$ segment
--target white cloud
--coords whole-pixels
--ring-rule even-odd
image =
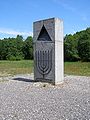
[[[0,28],[0,34],[15,35],[16,36],[17,35],[28,36],[32,36],[33,35],[32,32],[25,32],[13,30],[4,28]]]

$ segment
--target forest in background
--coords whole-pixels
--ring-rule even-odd
[[[87,30],[83,30],[72,35],[73,34],[66,35],[64,38],[64,61],[83,61],[90,62],[90,28],[85,29]],[[30,60],[28,59],[32,60],[33,58],[33,38],[30,36],[29,35],[26,39],[22,39],[24,38],[20,35],[16,35],[18,36],[15,38],[5,38],[1,40],[0,41],[0,60],[24,60],[22,59]]]
[[[88,29],[78,32],[76,32],[76,33],[72,35],[70,34],[65,36],[64,39],[64,60],[67,61],[83,61],[90,62],[90,28],[86,28]]]
[[[22,36],[21,35],[17,35],[17,37],[15,38],[5,38],[1,40],[0,41],[0,60],[19,60],[28,59],[26,60],[31,59],[33,59],[33,45],[32,41],[33,43],[32,38],[31,36],[28,37],[24,40]]]

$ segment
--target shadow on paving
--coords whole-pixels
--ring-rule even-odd
[[[26,82],[36,83],[40,82],[45,83],[49,83],[53,85],[54,85],[54,84],[48,81],[49,82],[43,81],[41,80],[43,79],[39,80],[41,79],[35,80],[30,78],[29,80],[29,78],[18,77],[11,79],[13,80]]]
[[[14,80],[27,82],[37,82],[37,81],[30,79],[18,77],[16,78],[11,79]]]

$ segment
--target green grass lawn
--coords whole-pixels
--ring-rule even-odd
[[[33,61],[31,60],[24,60],[20,61],[0,61],[0,77],[3,76],[11,75],[20,74],[26,74],[30,73],[29,74],[33,72]],[[77,75],[90,76],[90,62],[65,62],[64,67],[64,73],[66,74],[73,75]]]
[[[14,75],[17,74],[26,74],[34,72],[33,71],[33,61],[29,60],[24,60],[20,61],[0,61],[0,76]]]
[[[90,76],[90,62],[65,62],[64,67],[64,72],[65,74],[74,75],[88,76]]]

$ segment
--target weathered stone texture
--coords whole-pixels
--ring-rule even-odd
[[[33,26],[33,30],[34,34],[33,32],[34,37],[33,35],[34,49],[34,79],[37,80],[46,82],[50,82],[54,84],[58,84],[62,82],[63,82],[63,21],[57,18],[52,18],[50,19],[43,20],[35,22],[34,22]]]

